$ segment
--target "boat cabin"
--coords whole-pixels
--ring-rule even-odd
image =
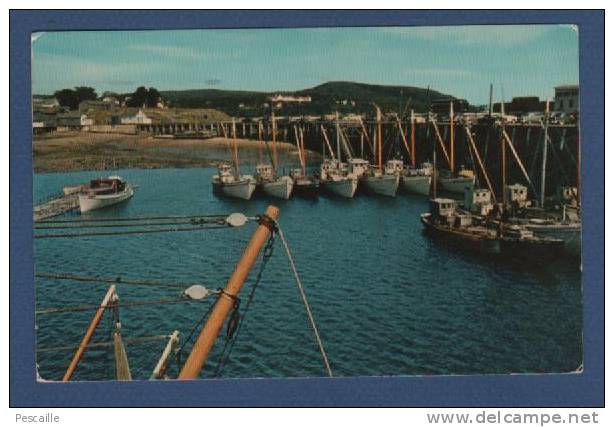
[[[111,176],[107,178],[99,178],[91,180],[88,186],[84,190],[90,193],[94,193],[98,195],[109,194],[117,193],[125,190],[126,186],[125,181],[121,177],[117,176]]]
[[[517,183],[515,184],[506,186],[505,196],[506,202],[517,207],[522,208],[529,206],[527,187]]]
[[[456,201],[452,199],[444,198],[436,198],[430,200],[430,209],[431,215],[436,218],[447,217],[453,216],[456,211]]]
[[[557,189],[557,198],[561,203],[575,204],[577,200],[577,187],[565,186],[559,186]]]
[[[218,167],[218,174],[221,175],[228,174],[232,174],[233,172],[232,166],[227,164],[219,164]]]
[[[461,167],[459,171],[458,170],[458,175],[459,177],[472,178],[475,176],[474,171],[467,169],[463,166],[461,164]]]
[[[354,174],[359,177],[365,174],[365,172],[369,169],[369,165],[368,161],[360,158],[353,158],[349,160],[349,164],[350,172]]]
[[[401,160],[393,159],[387,161],[385,171],[386,174],[398,174],[402,173],[403,169],[403,161]]]
[[[268,164],[259,164],[257,165],[256,166],[256,175],[257,179],[264,180],[270,180],[275,178],[275,173],[273,168],[272,165]]]
[[[301,168],[295,168],[290,170],[290,177],[295,180],[299,179],[300,178],[304,178],[303,172]]]
[[[479,215],[486,216],[493,210],[494,206],[492,202],[492,196],[491,192],[487,189],[477,189],[465,188],[464,208],[474,214]]]

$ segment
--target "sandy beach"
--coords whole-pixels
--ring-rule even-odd
[[[178,168],[214,166],[221,161],[229,161],[231,157],[229,141],[225,138],[193,139],[156,138],[149,135],[134,135],[79,132],[65,132],[65,133],[33,137],[33,164],[35,172],[53,172],[129,168]],[[239,139],[239,155],[241,164],[254,164],[261,159],[267,160],[267,149],[260,141]],[[283,142],[278,144],[280,164],[299,164],[295,145]],[[307,152],[308,161],[319,160],[319,154],[312,152]]]

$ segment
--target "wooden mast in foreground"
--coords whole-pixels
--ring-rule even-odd
[[[251,269],[256,261],[261,250],[269,238],[274,222],[279,218],[279,209],[274,206],[268,206],[262,220],[253,235],[228,282],[214,306],[189,355],[177,379],[196,379],[207,360],[208,355],[221,331],[225,320],[235,305],[236,300]]]
[[[62,381],[66,382],[69,381],[85,351],[87,346],[100,322],[105,311],[115,293],[115,285],[111,285],[106,293],[89,326],[65,374]]]

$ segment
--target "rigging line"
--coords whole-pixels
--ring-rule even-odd
[[[311,327],[313,331],[329,377],[333,377],[333,375],[326,352],[323,345],[318,329],[301,282],[291,253],[283,232],[277,223],[278,233],[280,237],[290,264],[293,273],[310,322]]]
[[[34,225],[34,230],[59,229],[99,228],[141,227],[154,226],[160,226],[183,225],[189,224],[193,225],[212,224],[225,225],[225,218],[222,218],[214,220],[209,220],[193,218],[187,221],[173,221],[169,220],[166,222],[146,222],[146,221],[123,223],[105,223],[97,224],[93,223],[89,224],[79,224],[73,223],[69,225],[65,224],[55,225]]]
[[[221,361],[217,366],[213,376],[218,377],[222,374],[228,362],[247,313],[254,298],[256,290],[258,287],[267,264],[273,254],[275,235],[273,231],[263,251],[263,255],[259,271],[253,284],[243,312],[235,329],[230,338],[226,340],[221,354]],[[238,311],[238,306],[236,308]]]
[[[155,305],[188,302],[195,302],[201,300],[195,300],[181,296],[177,298],[170,299],[143,301],[135,301],[129,302],[113,303],[102,306],[100,305],[87,305],[68,307],[60,307],[36,310],[34,314],[40,315],[56,313],[73,312],[88,311],[95,310],[99,308],[111,308],[136,306]],[[210,291],[210,294],[214,294],[215,292]]]
[[[209,315],[215,305],[213,302],[197,322],[195,322],[190,332],[187,337],[175,352],[175,357],[179,370],[181,370],[181,357],[183,353],[183,350],[187,344],[192,342],[193,336],[197,329],[205,320]],[[222,294],[218,292],[218,294]]]
[[[149,286],[186,289],[196,284],[185,283],[164,283],[146,280],[138,280],[124,279],[120,277],[112,278],[107,278],[91,276],[83,276],[60,273],[50,273],[40,272],[35,274],[35,277],[40,278],[89,282],[95,282],[101,284],[123,284],[139,286]]]
[[[149,220],[175,219],[198,218],[225,218],[230,214],[197,214],[189,215],[184,215],[153,216],[118,217],[85,218],[77,219],[64,219],[58,220],[48,219],[34,222],[37,224],[57,223],[102,222],[118,221]]]
[[[153,336],[146,336],[127,338],[123,338],[124,344],[135,344],[151,342],[151,341],[166,340],[170,338],[170,335],[155,335]],[[61,351],[75,351],[79,346],[58,346],[56,347],[51,347],[36,349],[36,353],[43,353]],[[104,342],[88,343],[88,350],[93,348],[97,348],[112,347],[115,343],[112,341],[102,341]]]
[[[122,231],[100,232],[69,233],[63,234],[44,234],[34,235],[34,239],[41,238],[74,238],[83,237],[106,236],[141,234],[172,232],[196,231],[213,229],[230,228],[226,225],[214,225],[216,226],[186,227],[165,228],[146,230],[130,230]]]

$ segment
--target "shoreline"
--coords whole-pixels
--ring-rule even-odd
[[[229,140],[220,137],[207,139],[184,139],[158,138],[148,135],[104,134],[84,132],[67,132],[63,134],[46,135],[42,137],[35,136],[33,140],[33,173],[53,173],[116,169],[153,169],[176,168],[195,168],[214,167],[221,162],[228,162],[232,161]],[[267,159],[267,150],[260,141],[243,139],[238,139],[240,165],[255,165],[262,159]],[[286,142],[278,142],[279,164],[299,165],[298,154],[295,146]],[[321,160],[320,154],[308,150],[306,159],[310,163]]]

